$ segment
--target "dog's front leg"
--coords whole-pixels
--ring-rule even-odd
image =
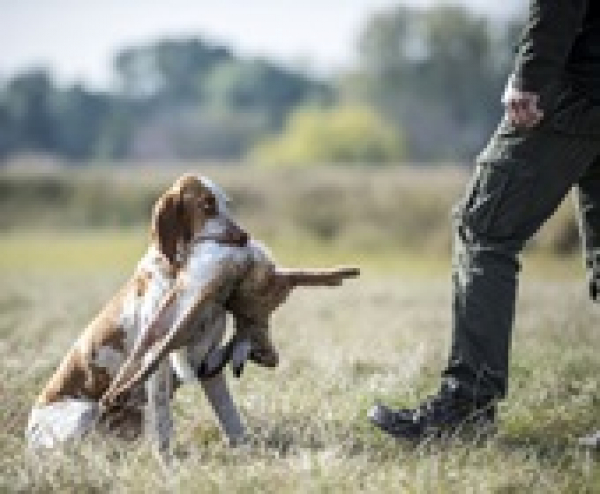
[[[163,361],[159,365],[155,372],[153,372],[145,384],[148,401],[146,407],[145,421],[146,433],[152,444],[153,448],[159,455],[160,460],[167,466],[170,462],[170,442],[173,431],[173,423],[171,409],[171,393],[172,382],[171,369],[168,361]]]
[[[222,429],[228,439],[230,445],[234,446],[243,442],[245,435],[245,428],[239,413],[228,388],[224,374],[221,373],[213,377],[201,380],[201,384],[208,399],[218,419]]]

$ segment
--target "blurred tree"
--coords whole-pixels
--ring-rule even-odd
[[[245,112],[261,112],[267,117],[271,128],[280,128],[286,115],[290,108],[309,99],[317,101],[330,101],[332,97],[332,91],[328,85],[316,82],[303,75],[294,73],[262,60],[251,60],[247,61],[231,61],[218,65],[208,79],[206,85],[208,99],[212,104],[223,108],[236,109]]]
[[[200,101],[204,93],[204,80],[215,67],[233,58],[228,48],[208,44],[199,39],[180,40],[182,41],[168,40],[162,41],[148,49],[155,52],[157,69],[162,83],[161,96],[168,101]]]
[[[438,5],[425,10],[412,9],[401,6],[377,14],[370,19],[360,37],[358,47],[360,63],[357,72],[348,75],[339,82],[344,97],[374,104],[387,117],[397,122],[406,130],[408,148],[412,158],[421,160],[469,158],[479,149],[497,120],[501,109],[499,101],[507,70],[506,50],[498,49],[506,41],[493,38],[489,24],[460,6]]]
[[[14,123],[7,107],[6,101],[0,98],[0,161],[14,151],[17,145],[18,141],[16,133],[16,129]]]
[[[118,52],[113,61],[113,67],[119,83],[121,94],[126,97],[143,99],[156,94],[159,90],[162,83],[156,65],[156,61],[148,49],[135,48],[129,48]]]
[[[397,129],[383,121],[380,116],[371,109],[359,106],[338,106],[327,109],[322,109],[312,106],[296,110],[290,117],[284,133],[278,137],[267,139],[252,150],[250,157],[253,161],[269,164],[291,164],[298,165],[336,163],[363,163],[368,164],[400,161],[405,157],[402,136]]]
[[[135,107],[137,105],[122,97],[112,97],[110,104],[110,108],[106,117],[103,121],[99,131],[93,151],[89,157],[93,157],[101,159],[123,159],[128,157],[130,152],[132,137],[136,128],[143,119],[144,112]]]
[[[259,138],[280,129],[288,114],[295,106],[310,101],[330,101],[334,95],[330,85],[262,60],[245,60],[234,57],[227,48],[207,43],[200,39],[192,38],[179,40],[166,39],[148,45],[126,48],[117,53],[114,60],[114,67],[119,83],[119,90],[115,93],[94,93],[79,85],[64,89],[55,87],[48,73],[40,70],[16,75],[0,88],[0,157],[24,150],[55,153],[71,159],[182,158],[240,159]]]
[[[99,130],[93,150],[89,157],[96,158],[101,160],[114,159],[123,159],[127,157],[129,152],[131,139],[136,125],[135,121],[140,119],[135,117],[135,107],[128,101],[120,97],[112,97],[110,105],[110,109]]]
[[[510,45],[514,43],[515,24],[493,27],[461,7],[439,5],[421,11],[400,6],[378,13],[367,22],[358,42],[359,63],[356,68],[333,81],[322,81],[263,60],[238,58],[226,47],[214,45],[197,38],[160,40],[151,44],[126,48],[115,54],[114,69],[121,87],[114,93],[95,94],[79,84],[66,89],[56,88],[46,70],[33,70],[16,75],[0,88],[0,157],[25,150],[55,153],[72,159],[109,158],[211,158],[232,160],[246,156],[258,141],[281,131],[287,121],[286,133],[259,146],[251,155],[276,156],[295,162],[313,159],[328,161],[389,161],[408,155],[418,161],[469,159],[482,145],[501,113],[499,98],[512,56]],[[341,108],[326,110],[306,109],[311,103],[318,107],[339,104]]]
[[[173,104],[174,102],[197,101],[201,99],[203,94],[203,80],[217,64],[230,60],[233,55],[224,47],[210,45],[197,38],[180,40],[162,40],[156,43],[148,45],[123,49],[114,57],[114,67],[121,83],[123,94],[129,97],[143,99],[150,99],[154,97],[166,104]]]
[[[260,113],[234,111],[227,108],[207,108],[191,105],[186,108],[178,107],[157,114],[137,126],[129,143],[128,156],[137,159],[165,159],[172,158],[189,160],[199,158],[231,161],[239,159],[259,138],[265,135],[267,125]]]
[[[329,85],[264,61],[238,59],[223,47],[213,46],[196,39],[161,41],[151,45],[122,50],[115,58],[115,67],[120,77],[123,97],[129,101],[133,123],[126,155],[136,158],[203,158],[240,159],[261,136],[280,129],[292,107],[310,100],[326,101],[331,100],[333,92]],[[112,139],[106,137],[102,148],[108,147]]]
[[[56,92],[53,97],[52,112],[55,125],[55,146],[57,151],[71,159],[85,159],[95,154],[99,137],[107,120],[111,106],[110,96],[99,94],[94,94],[85,90],[81,85],[76,85],[64,91]]]
[[[53,151],[55,147],[55,123],[51,111],[51,102],[53,94],[53,87],[48,73],[43,70],[36,70],[18,75],[8,82],[5,92],[4,121],[13,128],[8,132],[14,136],[14,150],[23,149],[38,151]]]

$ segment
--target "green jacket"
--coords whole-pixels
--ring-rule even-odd
[[[531,0],[529,15],[517,53],[514,72],[517,87],[540,95],[542,108],[555,127],[562,131],[579,134],[600,134],[600,15],[599,0]]]

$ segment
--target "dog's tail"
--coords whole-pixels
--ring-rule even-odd
[[[305,269],[283,268],[278,268],[277,274],[286,278],[291,288],[303,286],[307,287],[320,286],[337,286],[341,285],[344,279],[358,277],[361,270],[357,267],[337,267],[326,269]]]

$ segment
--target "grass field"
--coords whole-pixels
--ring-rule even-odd
[[[24,450],[23,431],[32,401],[78,333],[132,270],[147,243],[145,212],[156,183],[136,200],[120,201],[120,195],[133,189],[132,174],[120,173],[110,180],[102,173],[102,192],[88,174],[49,186],[40,180],[34,188],[26,175],[0,177],[0,241],[0,492],[292,492],[525,493],[600,492],[600,455],[580,450],[575,438],[600,425],[600,310],[587,301],[580,260],[574,254],[560,259],[548,255],[562,234],[542,233],[541,248],[527,252],[515,332],[510,394],[501,406],[499,435],[485,445],[461,444],[413,448],[384,437],[369,426],[364,414],[375,401],[409,406],[436,389],[449,344],[450,302],[447,209],[464,182],[460,174],[440,174],[352,171],[338,180],[332,171],[318,176],[271,177],[230,171],[218,177],[243,205],[244,223],[268,241],[277,258],[284,264],[313,266],[346,263],[360,264],[364,275],[339,289],[297,292],[274,317],[273,334],[283,361],[274,372],[250,366],[232,386],[253,437],[251,446],[233,451],[225,447],[201,391],[192,385],[177,392],[175,461],[172,476],[165,476],[144,444],[124,446],[94,436],[81,445],[39,461]],[[346,211],[356,203],[353,194],[362,194],[366,176],[371,194],[365,211]],[[344,227],[332,236],[327,229],[338,222]],[[40,202],[40,189],[56,202]],[[283,185],[293,179],[294,186],[287,195]]]
[[[449,291],[446,259],[398,258],[385,273],[381,259],[362,258],[366,276],[340,289],[297,293],[274,317],[274,335],[283,359],[275,372],[251,367],[233,387],[255,441],[249,449],[229,450],[222,443],[210,411],[199,390],[191,386],[177,395],[175,465],[172,476],[166,479],[143,444],[124,449],[96,437],[77,448],[39,463],[24,452],[23,430],[32,400],[78,332],[127,274],[144,245],[143,231],[50,234],[13,233],[0,239],[0,361],[0,423],[0,492],[428,492],[600,492],[599,456],[578,449],[575,438],[600,423],[597,411],[600,403],[600,332],[594,308],[586,300],[575,261],[560,262],[533,258],[525,274],[515,337],[510,398],[502,405],[500,434],[486,445],[455,444],[450,447],[412,448],[392,441],[373,430],[365,419],[365,412],[376,399],[393,404],[412,404],[435,388],[449,339]],[[289,262],[311,262],[309,252],[278,244],[273,249]],[[324,250],[311,264],[334,261],[338,252]]]

